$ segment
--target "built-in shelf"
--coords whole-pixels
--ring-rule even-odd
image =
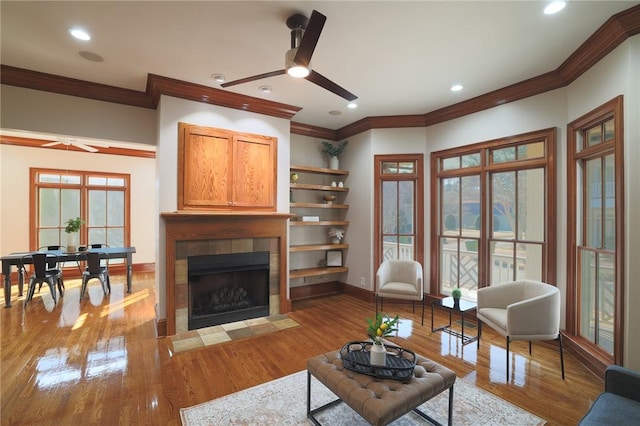
[[[300,241],[309,243],[289,246],[289,254],[301,253],[322,252],[318,254],[300,254],[295,257],[301,261],[296,268],[289,271],[289,278],[294,279],[343,273],[348,271],[348,267],[301,267],[321,264],[325,256],[324,252],[331,250],[343,250],[348,249],[349,245],[345,243],[335,244],[326,243],[324,238],[320,241],[314,242],[309,238],[304,239],[305,235],[313,235],[316,241],[318,233],[311,229],[306,230],[302,227],[328,227],[332,226],[341,227],[346,227],[350,224],[344,218],[349,206],[343,203],[345,195],[350,190],[344,186],[344,178],[349,175],[349,171],[307,166],[290,166],[291,175],[300,173],[299,179],[308,183],[290,182],[290,189],[299,191],[295,197],[299,202],[290,202],[290,209],[321,209],[314,213],[320,220],[316,221],[301,221],[302,217],[308,213],[294,215],[289,222],[291,228],[296,230],[296,237],[303,237]],[[313,191],[324,192],[334,195],[335,197],[319,196]],[[333,198],[333,203],[321,202],[328,199]],[[317,176],[308,176],[310,173]],[[292,191],[291,200],[294,198]],[[305,194],[304,191],[312,191]],[[331,185],[326,184],[333,181]]]
[[[340,176],[348,176],[349,172],[345,170],[341,170],[315,167],[309,166],[295,165],[290,167],[290,172],[296,172],[309,173],[324,174]]]
[[[290,223],[291,226],[348,226],[350,222],[346,221],[337,220],[323,221],[309,221],[295,220],[291,220]]]
[[[304,184],[290,183],[290,189],[295,190],[309,190],[328,191],[343,192],[347,192],[350,190],[345,187],[336,187],[329,185]]]
[[[348,209],[350,205],[343,204],[339,204],[333,203],[335,204],[317,203],[290,203],[290,208],[310,208],[333,209]]]
[[[294,252],[315,251],[321,250],[344,249],[348,249],[349,245],[344,243],[339,244],[318,244],[300,245],[290,246],[289,249],[290,252]]]
[[[347,267],[326,267],[324,268],[308,268],[302,269],[290,270],[289,274],[291,279],[325,275],[345,272],[349,272]]]

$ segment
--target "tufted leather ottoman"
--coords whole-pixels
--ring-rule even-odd
[[[439,423],[416,408],[435,396],[448,389],[449,395],[448,425],[452,425],[453,386],[456,379],[455,373],[449,369],[419,355],[416,355],[416,364],[413,377],[406,381],[400,381],[388,379],[379,379],[368,375],[360,374],[344,368],[340,356],[340,351],[336,350],[308,359],[307,364],[308,377],[307,400],[307,416],[315,425],[321,425],[314,416],[317,412],[343,401],[372,425],[385,425],[406,414],[413,411],[433,423]],[[337,400],[311,411],[311,374],[339,397]]]

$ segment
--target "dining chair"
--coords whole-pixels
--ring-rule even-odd
[[[26,256],[22,259],[29,257],[33,264],[34,272],[29,281],[25,306],[33,297],[36,284],[40,284],[39,291],[43,283],[47,283],[50,289],[54,304],[57,303],[56,290],[56,283],[61,298],[64,294],[64,284],[61,269],[57,267],[57,256],[50,253],[35,253]],[[48,267],[53,264],[53,268]]]
[[[111,247],[108,244],[104,243],[93,243],[89,245],[90,250],[91,249],[96,249],[107,248]],[[110,258],[106,257],[102,259],[101,260],[101,264],[102,266],[106,266],[108,269],[109,263],[109,259]]]
[[[66,246],[60,245],[49,245],[45,246],[41,246],[38,250],[40,252],[46,252],[57,251],[66,252],[67,250]],[[58,262],[56,261],[55,263],[48,265],[48,269],[53,269],[57,268]],[[60,269],[65,266],[65,262],[62,262]]]
[[[90,244],[90,248],[95,249],[102,248],[106,248],[111,247],[107,244],[103,243],[92,243],[94,244]]]
[[[108,267],[101,264],[102,259],[106,259],[108,257],[105,253],[93,251],[88,251],[86,254],[86,259],[87,265],[85,270],[82,275],[82,286],[80,296],[80,300],[81,302],[86,290],[89,280],[96,278],[100,280],[105,296],[111,291]]]
[[[66,246],[60,245],[46,245],[48,246],[43,246],[38,249],[38,251],[66,251]]]

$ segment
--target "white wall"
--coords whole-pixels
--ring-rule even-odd
[[[162,95],[158,111],[158,136],[156,157],[158,198],[156,217],[163,212],[172,212],[177,210],[177,179],[178,123],[183,122],[203,126],[227,129],[234,131],[272,136],[278,139],[277,151],[278,155],[277,181],[278,185],[277,212],[289,213],[289,193],[288,189],[290,158],[290,121],[284,119],[175,98]],[[158,249],[156,256],[156,293],[158,302],[157,311],[158,319],[166,319],[165,240],[165,225],[160,221],[157,245]]]
[[[0,106],[2,113],[0,117],[0,126],[4,129],[27,130],[35,132],[127,142],[139,143],[154,145],[156,139],[155,110],[112,103],[6,85],[1,85]]]
[[[640,161],[640,118],[640,34],[624,43],[593,67],[570,86],[568,92],[568,122],[572,121],[619,95],[624,95],[624,136],[625,212],[625,245],[626,261],[624,277],[625,281],[624,334],[624,365],[640,371],[640,335],[637,330],[637,324],[640,324],[640,309],[636,308],[640,300],[640,263],[637,258],[640,251],[640,179],[640,169],[638,165]]]
[[[151,263],[155,261],[155,253],[152,236],[156,233],[153,222],[156,194],[154,190],[155,160],[151,159],[101,154],[16,146],[1,144],[0,149],[0,199],[2,214],[0,221],[0,254],[29,250],[29,171],[30,167],[78,170],[91,170],[131,174],[131,244],[137,248],[133,257],[134,263]]]

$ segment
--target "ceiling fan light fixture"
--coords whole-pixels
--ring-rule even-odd
[[[294,60],[298,49],[297,48],[293,48],[286,52],[285,67],[289,76],[296,78],[303,78],[307,77],[310,73],[310,67],[307,67],[296,64]]]

